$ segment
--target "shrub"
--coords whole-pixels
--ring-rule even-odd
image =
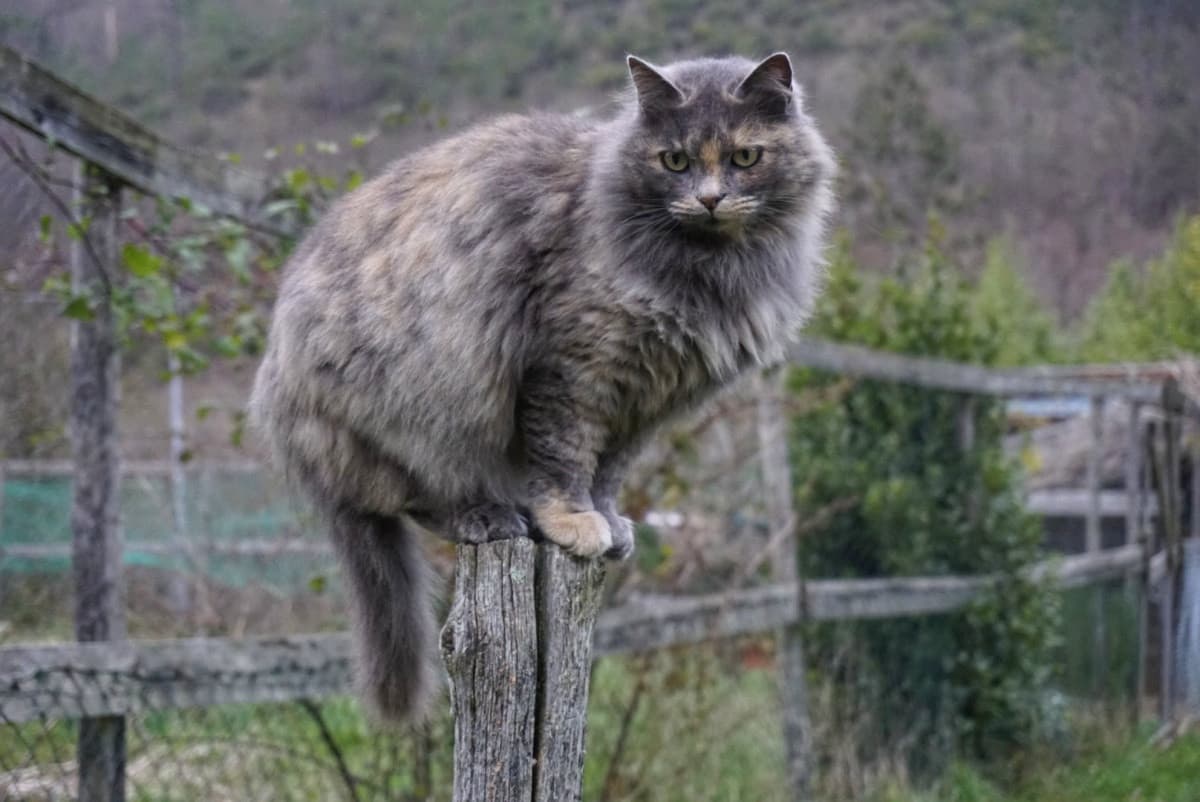
[[[863,380],[829,406],[795,420],[792,444],[799,482],[799,509],[819,509],[835,501],[849,502],[822,531],[802,544],[802,558],[808,577],[850,577],[998,573],[1003,580],[965,611],[951,615],[866,622],[818,631],[814,644],[819,662],[846,665],[848,652],[857,668],[843,677],[846,696],[869,694],[874,700],[876,750],[907,749],[910,770],[920,774],[936,770],[959,749],[974,757],[1002,756],[1037,733],[1056,623],[1051,591],[1022,577],[1020,569],[1037,558],[1041,535],[1037,522],[1024,513],[1016,467],[1001,453],[1002,408],[995,400]],[[844,243],[836,251],[828,287],[811,330],[816,335],[887,350],[992,364],[1006,355],[1002,334],[1009,325],[989,311],[992,302],[966,283],[942,251],[936,230],[922,255],[903,264],[899,277],[868,284],[859,278]],[[796,391],[833,380],[810,371],[797,371],[791,384]],[[958,424],[966,403],[974,422],[974,442],[965,445]]]
[[[1162,257],[1139,274],[1129,262],[1118,262],[1111,270],[1107,284],[1086,309],[1081,328],[1080,356],[1085,359],[1099,361],[1163,359],[1177,357],[1181,353],[1200,353],[1200,316],[1195,312],[1200,306],[1200,215],[1180,223],[1172,243]]]

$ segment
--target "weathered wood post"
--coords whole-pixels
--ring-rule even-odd
[[[1145,458],[1146,444],[1141,416],[1141,403],[1130,402],[1125,460],[1126,524],[1126,544],[1137,544],[1141,551],[1141,563],[1133,582],[1137,621],[1136,665],[1134,683],[1132,717],[1135,724],[1140,723],[1147,686],[1146,662],[1148,653],[1149,633],[1150,575],[1151,543],[1145,523],[1145,504],[1146,466],[1148,462]]]
[[[764,491],[770,538],[779,544],[772,560],[773,578],[782,584],[797,584],[799,580],[797,561],[796,523],[791,470],[788,458],[788,430],[782,402],[782,375],[773,381],[763,377],[758,384],[757,418]],[[788,776],[793,799],[798,801],[811,799],[812,740],[808,701],[806,669],[800,620],[803,610],[797,609],[795,621],[777,631],[778,664],[777,668]]]
[[[3,531],[4,501],[6,480],[6,472],[4,460],[0,460],[0,531]],[[0,583],[0,608],[5,604],[5,585]],[[3,548],[0,546],[0,564],[2,564],[4,559]]]
[[[171,574],[168,589],[168,596],[172,611],[184,617],[191,612],[190,581],[195,567],[189,540],[187,517],[187,483],[184,463],[186,458],[185,445],[186,431],[184,419],[183,377],[180,359],[173,353],[168,356],[168,370],[170,374],[167,391],[169,442],[169,486],[170,490],[174,541],[177,546],[179,565]]]
[[[454,602],[442,633],[442,653],[450,677],[452,706],[455,722],[453,802],[560,802],[580,799],[593,626],[600,607],[605,569],[602,561],[575,559],[554,545],[519,539],[474,546],[458,546]]]
[[[74,467],[71,515],[75,632],[78,641],[124,641],[126,634],[121,577],[122,550],[118,516],[119,456],[116,422],[119,388],[119,357],[111,301],[112,283],[115,279],[120,186],[114,179],[81,161],[76,200],[87,231],[73,243],[71,258],[73,292],[88,297],[90,312],[72,320],[70,367],[70,440]],[[119,802],[125,798],[125,720],[117,715],[81,719],[77,747],[79,802]]]
[[[1086,469],[1088,500],[1085,535],[1087,554],[1098,554],[1103,549],[1101,506],[1100,500],[1105,400],[1103,396],[1093,396],[1090,400],[1090,435]],[[1105,583],[1098,583],[1093,590],[1093,644],[1092,679],[1093,689],[1099,698],[1103,698],[1105,678],[1109,676],[1107,653],[1107,636],[1105,616]]]
[[[1165,535],[1166,573],[1163,580],[1160,606],[1162,635],[1160,714],[1164,722],[1172,721],[1175,715],[1177,687],[1174,644],[1177,619],[1177,607],[1180,596],[1183,528],[1183,521],[1180,442],[1182,430],[1181,410],[1183,397],[1176,380],[1170,378],[1164,383],[1162,404],[1165,416],[1163,425],[1164,439],[1160,503],[1159,513]]]

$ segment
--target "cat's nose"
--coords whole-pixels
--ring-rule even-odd
[[[698,195],[697,200],[711,212],[714,211],[719,202],[725,197],[725,194],[707,194],[703,195]]]

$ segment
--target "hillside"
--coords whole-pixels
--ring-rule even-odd
[[[946,219],[958,245],[974,253],[985,239],[1006,233],[1015,242],[1036,290],[1066,317],[1077,313],[1115,258],[1144,256],[1160,248],[1175,217],[1198,206],[1200,179],[1200,6],[1156,0],[987,0],[814,1],[756,0],[740,4],[637,0],[595,3],[531,0],[495,8],[454,0],[320,2],[316,0],[194,0],[190,2],[13,0],[0,15],[0,38],[61,71],[91,91],[188,144],[258,160],[267,148],[323,140],[342,141],[381,122],[385,133],[370,151],[374,165],[433,137],[496,111],[537,106],[564,108],[600,103],[625,81],[622,57],[632,51],[661,62],[687,55],[790,50],[813,107],[844,161],[844,215],[864,262],[887,270],[897,249],[919,238],[929,210]]]

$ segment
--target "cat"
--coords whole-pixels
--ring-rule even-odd
[[[782,358],[783,347],[809,315],[820,287],[826,220],[833,206],[834,156],[804,108],[788,55],[779,52],[757,63],[742,58],[696,59],[659,67],[630,55],[631,87],[611,120],[547,114],[500,117],[407,156],[333,205],[298,247],[286,267],[250,405],[252,424],[266,436],[274,455],[326,519],[349,588],[364,695],[380,718],[396,720],[421,712],[434,686],[434,625],[416,527],[465,543],[538,534],[581,557],[625,558],[633,549],[633,530],[615,502],[625,469],[654,431],[751,369]]]

